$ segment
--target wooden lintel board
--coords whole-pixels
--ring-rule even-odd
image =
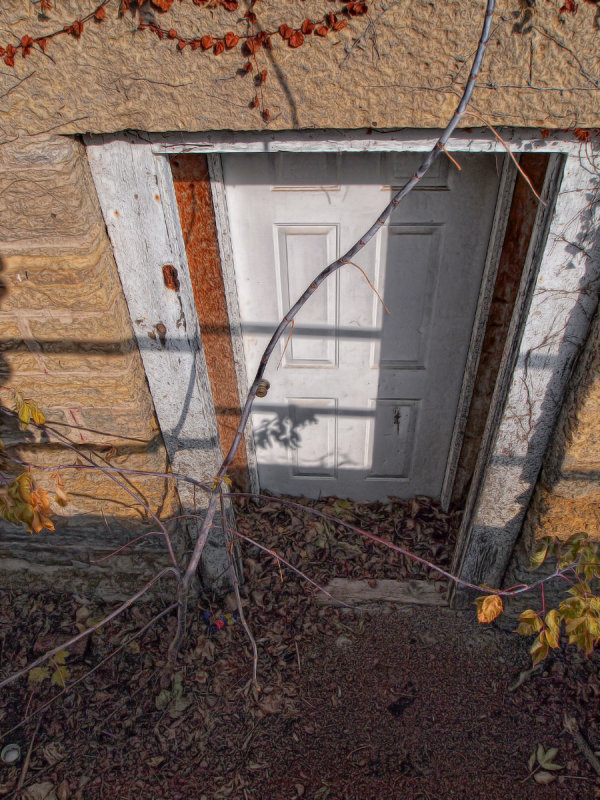
[[[435,581],[414,580],[400,581],[389,579],[383,579],[375,581],[358,580],[335,578],[324,589],[337,600],[352,605],[363,605],[373,603],[387,603],[435,606],[447,606],[448,602],[442,590],[446,587],[444,583]],[[333,601],[321,592],[318,597],[320,602],[327,605],[334,605]]]

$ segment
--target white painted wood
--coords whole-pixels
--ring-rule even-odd
[[[217,154],[208,154],[207,159],[211,184],[211,190],[221,264],[222,274],[230,327],[235,370],[237,379],[240,408],[244,405],[246,398],[246,388],[249,384],[246,365],[241,328],[239,305],[233,262],[233,257],[229,225],[229,215],[222,172],[221,157]],[[252,435],[246,435],[244,439],[251,492],[259,492],[259,485],[256,455]]]
[[[419,494],[440,497],[498,192],[496,160],[484,155],[465,155],[462,173],[441,160],[418,192],[395,211],[390,222],[355,259],[391,310],[387,316],[361,273],[350,265],[334,275],[299,313],[285,353],[284,342],[265,375],[272,384],[267,398],[255,401],[253,424],[261,487],[279,493],[310,496],[333,495],[363,501]],[[282,154],[222,156],[248,373],[253,376],[265,347],[279,320],[320,270],[346,250],[372,222],[373,210],[386,204],[394,186],[402,185],[414,172],[420,158],[417,154]]]
[[[231,153],[235,152],[262,153],[283,151],[294,152],[366,152],[373,151],[384,152],[393,151],[426,152],[434,146],[441,131],[433,129],[402,129],[395,131],[364,130],[253,131],[245,132],[220,131],[191,133],[177,132],[162,134],[145,133],[141,136],[133,132],[122,135],[151,147],[155,153]],[[539,129],[505,127],[496,129],[513,153],[529,151],[578,154],[582,148],[581,144],[571,132],[552,132],[551,136],[543,137]],[[458,129],[446,145],[446,149],[453,152],[505,152],[504,146],[486,127],[470,132]]]
[[[494,287],[516,180],[518,171],[513,162],[508,156],[504,156],[501,166],[501,177],[496,208],[480,290],[461,390],[443,483],[440,501],[443,510],[447,511],[450,504],[473,393]]]
[[[165,156],[155,157],[148,147],[140,147],[118,138],[110,138],[103,144],[88,144],[87,153],[108,231],[164,441],[174,471],[202,481],[211,481],[221,462],[221,451],[212,399],[199,332],[192,290],[168,162]],[[203,572],[213,583],[228,575],[226,552],[213,537],[203,560]],[[184,513],[193,513],[195,505],[201,509],[205,498],[201,492],[194,495],[189,484],[179,482],[178,489]],[[165,287],[162,268],[165,263],[176,267],[181,289],[177,292]]]
[[[599,207],[600,174],[576,156],[568,156],[561,182],[562,162],[557,158],[549,169],[544,191],[551,201],[547,211],[540,207],[535,235],[532,239],[511,329],[506,346],[482,448],[457,547],[454,568],[465,581],[500,586],[521,527],[566,390],[574,361],[587,336],[590,321],[598,302],[597,286],[600,275]]]

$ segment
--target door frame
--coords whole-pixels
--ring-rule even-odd
[[[453,570],[471,583],[500,584],[519,534],[576,357],[585,341],[597,297],[589,289],[600,271],[596,258],[599,180],[591,165],[600,161],[600,146],[565,132],[545,137],[537,130],[509,128],[500,131],[512,152],[533,151],[551,154],[543,193],[548,205],[540,204],[478,459],[455,552]],[[225,280],[232,263],[224,194],[219,189],[218,153],[319,152],[426,152],[436,143],[436,131],[404,130],[395,132],[347,131],[233,132],[95,135],[85,136],[88,157],[165,443],[175,471],[206,481],[216,473],[221,456],[214,412],[168,158],[177,153],[201,153],[211,156],[213,193]],[[504,154],[504,146],[490,131],[458,131],[445,148],[453,153],[472,152]],[[233,332],[239,386],[246,386],[239,329]],[[179,278],[179,290],[165,285],[162,267],[175,264]],[[180,483],[179,489],[184,509],[193,503],[190,487]],[[226,292],[235,320],[235,298],[230,285]],[[476,361],[478,329],[476,323],[471,344]],[[255,463],[255,455],[249,448],[249,464]],[[486,316],[478,315],[480,328]]]

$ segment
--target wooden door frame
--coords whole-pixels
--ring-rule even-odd
[[[589,163],[600,158],[600,147],[565,132],[543,138],[538,130],[502,129],[501,134],[514,153],[535,151],[552,154],[543,192],[548,205],[540,205],[478,460],[455,555],[454,569],[465,581],[500,583],[518,536],[569,379],[572,363],[586,340],[595,294],[585,289],[597,278],[598,266],[590,251],[599,245],[593,233],[599,205],[595,200],[600,181]],[[174,470],[205,481],[215,474],[221,456],[218,435],[169,165],[168,156],[179,153],[358,152],[427,152],[436,142],[436,131],[404,130],[396,132],[322,131],[89,135],[86,139],[88,157],[159,420]],[[448,151],[504,154],[503,146],[489,131],[458,132],[447,146]],[[220,232],[222,257],[227,251],[226,209],[214,176],[215,209],[225,223]],[[175,265],[179,275],[179,292],[164,286],[162,267],[166,264]],[[190,486],[179,486],[184,508],[191,502]],[[164,335],[155,336],[159,325]]]

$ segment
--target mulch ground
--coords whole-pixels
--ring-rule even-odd
[[[0,797],[55,800],[110,798],[145,800],[294,800],[424,800],[446,798],[461,800],[588,800],[600,797],[600,781],[563,728],[563,713],[575,717],[594,750],[600,750],[600,657],[584,658],[564,647],[512,692],[521,671],[529,668],[528,640],[493,626],[478,626],[473,613],[434,608],[371,609],[368,613],[319,605],[314,590],[292,572],[280,572],[273,559],[246,545],[242,547],[247,579],[242,589],[244,608],[258,645],[259,692],[251,683],[252,654],[239,622],[211,634],[201,611],[211,611],[211,625],[235,608],[231,595],[221,601],[202,596],[192,617],[179,671],[168,690],[161,688],[161,676],[175,619],[167,615],[134,639],[138,631],[170,602],[159,598],[135,606],[64,658],[67,672],[54,662],[36,684],[24,678],[0,691],[1,747],[12,741],[21,747],[21,759],[15,766],[0,765]],[[393,565],[374,548],[350,537],[340,548],[338,527],[282,510],[274,500],[248,506],[238,517],[238,528],[285,557],[323,585],[331,577],[419,577],[401,558]],[[0,675],[4,677],[30,662],[44,649],[64,640],[112,609],[86,598],[31,591],[0,595]],[[455,529],[457,520],[421,498],[406,504],[332,509],[347,514],[372,531],[448,562],[450,549],[441,534]],[[558,747],[556,781],[541,786],[528,777],[528,759],[537,746]],[[416,534],[408,541],[406,522]]]

